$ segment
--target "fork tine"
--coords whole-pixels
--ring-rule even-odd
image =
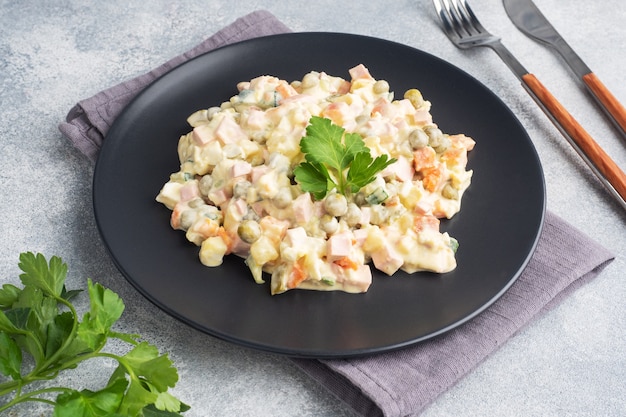
[[[450,0],[455,4],[457,8],[461,13],[462,17],[469,27],[473,28],[475,32],[482,33],[487,33],[488,31],[483,27],[466,0]]]
[[[472,36],[471,26],[468,20],[463,12],[465,11],[460,8],[458,2],[455,0],[451,0],[448,3],[448,0],[444,0],[448,7],[448,11],[454,22],[457,32],[462,39],[466,35]]]
[[[487,31],[482,25],[470,7],[466,0],[433,0],[434,5],[437,12],[445,33],[457,47],[465,49],[475,46],[488,46],[492,47],[499,39]]]
[[[462,37],[458,30],[460,26],[458,21],[453,14],[450,8],[450,6],[447,0],[433,0],[434,5],[438,15],[443,25],[445,31],[448,36],[457,40]]]
[[[455,0],[432,0],[443,24],[445,30],[449,37],[453,38],[457,42],[465,38],[481,34],[474,29],[470,18],[469,20],[465,5],[460,4]]]

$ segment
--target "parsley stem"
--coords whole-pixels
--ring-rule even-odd
[[[111,358],[118,362],[120,366],[122,366],[126,371],[129,375],[131,379],[137,380],[138,378],[132,367],[128,363],[123,357],[111,353],[103,352],[98,354],[98,356]]]
[[[31,391],[25,394],[18,393],[13,399],[5,404],[0,405],[0,412],[1,412],[16,405],[17,404],[28,401],[34,401],[41,402],[52,405],[56,404],[53,400],[49,400],[44,398],[40,398],[36,396],[48,393],[63,392],[72,392],[73,390],[69,388],[61,387],[49,387],[47,388]]]

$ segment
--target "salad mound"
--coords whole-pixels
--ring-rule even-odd
[[[300,80],[289,82],[270,75],[263,75],[237,85],[238,93],[219,106],[197,111],[187,119],[193,130],[180,137],[178,147],[180,170],[172,174],[155,199],[171,210],[171,226],[186,233],[186,239],[200,247],[199,260],[208,267],[220,265],[227,254],[243,257],[256,283],[264,283],[264,272],[271,277],[271,294],[278,294],[292,289],[335,290],[358,293],[367,291],[373,280],[369,264],[390,276],[400,269],[409,273],[425,270],[444,274],[456,268],[455,253],[459,243],[446,233],[440,232],[440,219],[453,217],[460,209],[463,194],[470,184],[473,171],[466,169],[468,152],[475,146],[474,140],[462,134],[444,134],[434,122],[430,112],[431,105],[416,88],[406,91],[401,99],[395,99],[387,81],[375,79],[363,64],[349,70],[350,80],[312,70]]]

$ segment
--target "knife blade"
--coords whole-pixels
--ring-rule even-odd
[[[516,27],[526,35],[555,49],[563,58],[577,77],[583,82],[584,86],[615,125],[619,132],[626,138],[626,109],[599,79],[557,31],[531,0],[503,0],[504,7],[507,14]]]

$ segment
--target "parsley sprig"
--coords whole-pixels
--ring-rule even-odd
[[[373,181],[378,173],[397,160],[381,154],[374,160],[360,135],[355,133],[346,133],[342,127],[334,124],[331,120],[323,117],[312,116],[306,130],[306,135],[301,139],[300,144],[301,151],[305,154],[305,160],[294,169],[295,178],[305,192],[310,192],[318,200],[323,199],[333,189],[346,196],[356,193],[363,187]]]
[[[59,257],[52,257],[49,263],[43,255],[28,252],[20,255],[19,267],[23,273],[19,276],[24,288],[5,283],[0,290],[0,375],[0,399],[4,399],[12,394],[12,398],[0,403],[0,412],[22,402],[35,401],[50,404],[54,409],[54,416],[98,417],[105,416],[118,417],[122,416],[165,417],[179,416],[189,408],[167,391],[178,382],[178,372],[167,355],[161,355],[156,347],[139,339],[139,335],[116,332],[111,328],[124,311],[124,304],[117,294],[88,279],[89,311],[79,320],[75,306],[69,301],[82,291],[68,291],[65,286],[67,267]],[[55,379],[61,372],[76,368],[81,362],[98,358],[114,359],[118,364],[105,387],[97,391],[45,385],[45,387],[26,391],[26,387],[38,382]],[[109,339],[118,339],[130,345],[130,350],[122,356],[102,351]],[[24,360],[28,354],[33,360]]]

